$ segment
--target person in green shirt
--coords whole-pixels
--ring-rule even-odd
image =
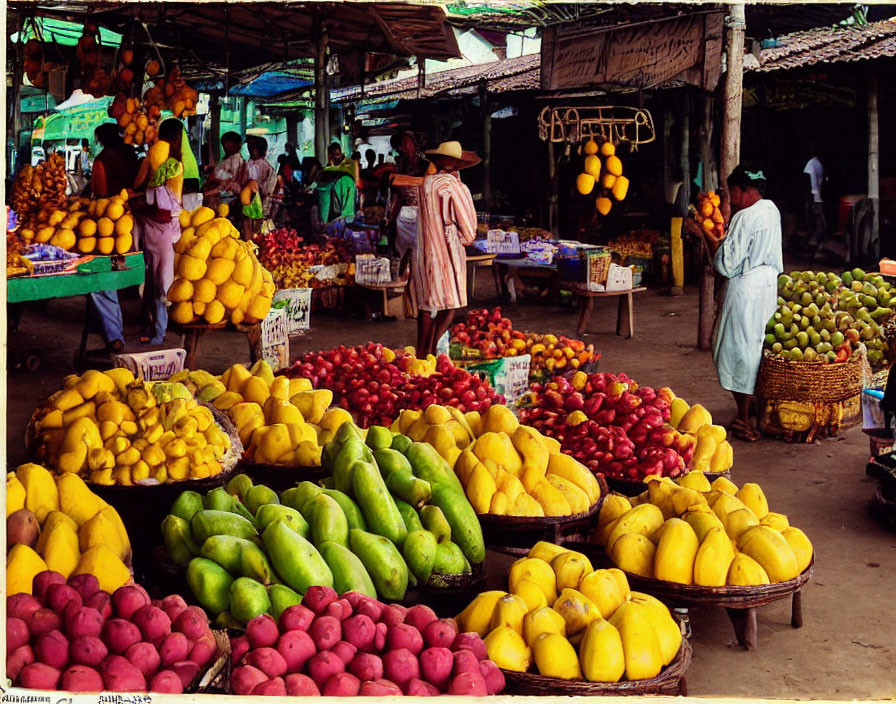
[[[339,144],[334,142],[328,149],[328,166],[323,169],[315,188],[318,202],[319,216],[322,221],[327,223],[340,218],[350,221],[355,218],[355,204],[357,189],[357,165],[353,160],[345,157]]]

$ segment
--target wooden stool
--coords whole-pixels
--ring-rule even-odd
[[[206,332],[212,330],[220,330],[226,328],[227,324],[223,322],[214,325],[194,323],[177,326],[181,336],[181,346],[188,352],[184,362],[184,368],[192,370],[198,369],[197,362],[199,357],[202,341]],[[261,340],[260,323],[250,324],[246,323],[235,326],[236,330],[247,335],[250,353],[250,359],[252,363],[261,358]]]
[[[474,297],[476,272],[478,267],[490,267],[494,269],[494,261],[497,255],[495,254],[482,254],[480,255],[472,255],[466,257],[467,275],[467,293],[468,303],[472,301]],[[498,291],[500,294],[500,286],[498,286]]]
[[[647,287],[636,287],[631,289],[615,291],[593,291],[576,285],[570,289],[577,296],[580,307],[580,313],[577,325],[577,334],[580,338],[584,334],[590,315],[594,309],[594,298],[614,296],[618,297],[618,310],[616,334],[628,339],[633,337],[634,333],[633,300],[631,294],[645,291]]]
[[[383,306],[383,316],[388,316],[388,303],[390,291],[399,294],[404,293],[406,286],[410,283],[407,278],[383,284],[375,285],[358,284],[360,287],[369,290],[382,292]]]

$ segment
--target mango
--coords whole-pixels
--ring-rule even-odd
[[[652,535],[664,522],[664,518],[661,509],[649,502],[635,507],[619,518],[608,538],[607,545],[608,550],[612,553],[615,542],[624,535],[632,533],[648,536]]]
[[[240,577],[232,582],[229,588],[230,613],[239,623],[247,623],[252,619],[270,610],[272,605],[266,588],[257,581],[244,577]]]
[[[383,599],[394,600],[403,599],[407,589],[409,577],[407,565],[395,545],[388,538],[352,528],[349,532],[349,546],[352,552],[359,557],[375,585],[378,596]]]
[[[585,492],[589,499],[589,505],[596,503],[601,497],[600,486],[594,474],[583,465],[570,456],[558,451],[551,453],[546,474],[554,474],[573,483]]]
[[[638,533],[626,533],[614,541],[609,553],[610,557],[619,569],[634,574],[650,578],[654,576],[653,569],[656,548],[653,543],[646,537]]]
[[[275,521],[283,521],[289,528],[307,539],[311,532],[309,524],[300,512],[290,507],[278,504],[265,504],[260,507],[255,517],[255,522],[259,531],[263,532],[269,525]]]
[[[547,601],[552,604],[558,597],[556,576],[550,564],[541,559],[533,558],[521,558],[513,563],[510,569],[508,580],[509,591],[515,593],[518,582],[524,579],[531,581],[538,585],[545,594]]]
[[[545,633],[554,633],[565,637],[566,633],[566,622],[563,617],[550,606],[546,606],[534,610],[530,610],[523,619],[523,633],[524,641],[528,644],[532,644],[541,635]]]
[[[754,483],[745,483],[735,495],[739,499],[743,502],[746,507],[750,509],[757,519],[761,521],[769,512],[768,503],[763,491],[759,485]]]
[[[522,470],[532,469],[544,475],[547,471],[550,458],[550,454],[547,447],[542,440],[540,436],[535,434],[534,430],[526,426],[518,426],[510,436],[514,446],[523,459]],[[505,408],[502,406],[491,406],[490,408]]]
[[[614,625],[603,619],[596,619],[589,624],[582,639],[580,646],[580,662],[583,675],[588,681],[599,682],[618,682],[625,673],[625,655],[621,635]]]
[[[569,551],[567,548],[545,541],[539,541],[528,552],[527,557],[540,559],[550,564],[554,558]]]
[[[43,559],[29,546],[20,543],[13,546],[8,554],[7,561],[6,592],[9,597],[19,593],[32,594],[32,583],[36,575],[47,570],[47,566]]]
[[[678,654],[682,640],[682,635],[680,627],[677,622],[673,619],[669,610],[665,605],[653,596],[637,592],[631,592],[631,603],[638,605],[650,624],[656,635],[660,650],[663,665],[668,665]]]
[[[177,564],[186,567],[194,557],[198,555],[199,549],[191,535],[189,523],[178,516],[170,514],[163,520],[161,527],[164,546],[169,557]]]
[[[481,416],[481,431],[480,435],[491,432],[498,433],[504,433],[511,437],[520,425],[516,417],[508,407],[500,404],[494,404],[487,409]]]
[[[753,586],[766,584],[770,583],[769,577],[761,565],[749,556],[741,552],[735,555],[730,565],[726,581],[727,584],[733,586]]]
[[[632,602],[627,602],[621,606],[609,621],[619,632],[625,658],[625,675],[628,680],[649,679],[658,675],[663,667],[663,660],[657,636],[642,608]]]
[[[449,540],[437,543],[435,560],[433,566],[433,574],[444,575],[448,575],[461,574],[470,572],[469,564],[459,546]]]
[[[741,553],[748,555],[754,559],[762,566],[772,583],[787,581],[796,577],[800,573],[796,556],[787,541],[781,533],[765,526],[758,526],[745,532],[738,544]]]
[[[811,563],[814,552],[813,546],[804,532],[797,528],[793,527],[788,527],[781,531],[781,534],[793,551],[797,561],[797,568],[800,574],[807,569]]]
[[[566,624],[566,634],[574,644],[580,642],[588,625],[594,620],[602,618],[597,606],[586,596],[577,590],[567,588],[562,591],[552,607],[556,611],[562,616]]]
[[[604,619],[610,618],[619,606],[629,598],[629,590],[627,580],[623,572],[616,576],[619,570],[598,569],[583,577],[577,589],[592,601]]]
[[[55,510],[59,510],[59,498],[57,486],[51,473],[43,467],[32,463],[28,463],[17,467],[16,476],[25,491],[25,507],[33,513],[39,522],[43,522],[49,512]]]
[[[712,418],[708,411],[700,404],[693,404],[687,411],[681,419],[676,429],[683,433],[696,434],[701,427],[712,424]]]
[[[420,583],[424,583],[430,578],[435,564],[438,545],[436,538],[430,531],[423,529],[409,531],[402,548],[402,554],[409,568]]]
[[[711,490],[710,484],[704,473],[700,471],[691,471],[675,481],[680,485],[700,492],[706,492]]]
[[[591,562],[583,553],[568,551],[554,558],[551,563],[556,576],[557,589],[561,591],[566,588],[578,589],[582,579],[594,571]]]
[[[519,476],[522,471],[522,460],[509,436],[505,433],[485,432],[480,435],[472,446],[472,453],[482,461],[489,459],[512,474]]]
[[[101,589],[111,593],[131,580],[131,575],[129,569],[113,552],[103,545],[97,545],[81,555],[78,565],[71,575],[90,574],[96,575]]]
[[[319,547],[322,542],[334,542],[345,547],[348,545],[348,536],[349,528],[347,519],[340,505],[331,497],[322,493],[315,497],[310,509],[312,514],[311,532],[315,546]]]
[[[694,583],[701,586],[711,586],[716,587],[725,585],[730,567],[734,557],[734,552],[730,539],[721,527],[712,527],[706,533],[697,552],[694,563]]]
[[[367,570],[362,562],[356,555],[343,545],[328,541],[319,544],[319,551],[333,574],[334,588],[339,595],[349,592],[357,592],[376,599],[377,595],[375,586]]]
[[[519,632],[508,626],[502,626],[491,631],[485,638],[485,644],[489,660],[493,661],[502,669],[519,672],[526,672],[531,665],[532,657],[532,651],[526,644]]]
[[[537,638],[532,646],[532,650],[536,666],[540,675],[567,679],[580,679],[582,675],[578,655],[574,647],[566,637],[553,633],[543,633]]]
[[[678,518],[673,518],[666,522],[664,532],[657,546],[654,561],[654,575],[656,579],[685,584],[693,584],[693,574],[694,562],[699,546],[699,542],[694,531],[688,523]]]
[[[192,534],[197,544],[201,545],[210,537],[214,535],[229,535],[247,539],[256,537],[257,533],[254,525],[248,520],[236,514],[222,511],[202,510],[194,514],[190,522]]]
[[[458,625],[459,632],[476,632],[480,637],[484,637],[489,633],[490,625],[497,603],[502,597],[507,596],[507,592],[495,590],[480,593],[470,603],[456,618]]]
[[[263,534],[264,546],[273,567],[286,584],[298,592],[303,594],[310,585],[333,586],[333,574],[329,567],[315,547],[303,537],[289,528],[281,521],[274,521],[265,530]]]

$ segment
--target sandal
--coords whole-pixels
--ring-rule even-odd
[[[729,430],[733,436],[742,441],[751,443],[756,441],[762,436],[759,432],[740,419],[736,419],[729,425]]]

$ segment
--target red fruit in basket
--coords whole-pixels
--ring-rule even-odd
[[[188,659],[191,646],[191,642],[181,633],[172,633],[166,636],[159,647],[160,663],[162,667],[168,667],[176,662]]]
[[[450,650],[444,647],[430,647],[420,653],[419,660],[421,677],[442,691],[446,690],[451,677],[454,666],[454,657]]]
[[[280,636],[276,648],[287,664],[287,671],[291,673],[301,671],[309,659],[316,654],[317,650],[310,636],[305,631],[291,631]]]
[[[41,636],[36,639],[33,644],[33,650],[36,660],[60,670],[64,669],[69,660],[69,640],[58,630],[54,630],[49,633]]]
[[[183,693],[183,685],[179,676],[173,670],[162,670],[153,677],[149,687],[149,691],[153,692],[173,694],[179,694]]]
[[[504,688],[506,684],[504,675],[496,663],[488,659],[484,659],[479,662],[481,674],[485,683],[488,695],[499,694]]]
[[[30,637],[26,623],[21,619],[13,617],[8,617],[6,627],[6,650],[8,654],[22,646],[28,644]]]
[[[479,672],[462,672],[452,679],[448,689],[448,695],[467,696],[487,696],[488,690],[485,681]]]
[[[360,690],[361,682],[355,675],[345,672],[330,677],[325,684],[321,693],[324,696],[339,696],[350,697],[357,696]]]
[[[309,634],[314,642],[319,651],[329,650],[342,639],[342,631],[341,622],[337,619],[330,616],[318,616],[309,629]]]
[[[390,629],[394,626],[403,623],[407,609],[404,607],[397,604],[389,604],[383,608],[383,610],[379,620],[387,625]]]
[[[42,608],[41,601],[29,594],[23,593],[19,593],[7,598],[7,616],[21,619],[27,623],[30,615]]]
[[[284,610],[281,614],[278,622],[279,630],[283,633],[294,630],[307,631],[315,617],[315,613],[303,605],[293,605]]]
[[[320,614],[324,612],[329,604],[337,600],[338,596],[336,592],[332,587],[320,586],[315,585],[308,588],[302,600],[302,605],[310,609],[316,614]]]
[[[378,680],[363,682],[358,695],[362,696],[385,697],[400,696],[404,696],[400,687],[387,679],[380,679]]]
[[[57,669],[44,663],[34,662],[23,667],[19,673],[18,678],[18,685],[27,689],[56,690],[58,686],[61,676],[61,672]]]
[[[318,653],[311,658],[307,665],[307,671],[321,690],[328,679],[332,676],[345,671],[345,665],[341,659],[335,654],[328,651]]]
[[[180,677],[184,689],[189,688],[196,679],[199,674],[200,668],[196,663],[188,660],[184,660],[173,664],[170,668],[173,671]]]
[[[139,628],[132,623],[123,619],[111,619],[105,622],[102,633],[102,639],[112,653],[122,655],[127,651],[130,646],[141,641],[142,637]]]
[[[285,682],[288,696],[295,697],[316,696],[320,696],[320,690],[311,678],[303,674],[290,674],[285,678]]]
[[[268,680],[267,676],[260,670],[252,666],[244,665],[234,669],[231,675],[231,686],[234,694],[241,695],[247,695],[252,693],[256,686]]]
[[[365,652],[357,652],[349,664],[347,669],[362,681],[376,680],[383,676],[383,663],[381,658],[376,654]]]
[[[457,626],[453,619],[442,619],[431,623],[425,628],[422,634],[425,644],[430,647],[437,647],[450,648],[456,639],[457,633]]]
[[[158,651],[155,646],[148,642],[141,642],[130,646],[125,654],[125,656],[129,662],[139,669],[146,679],[150,681],[152,677],[158,670],[162,662]]]
[[[149,605],[151,601],[146,595],[144,591],[135,585],[125,585],[116,590],[112,595],[112,600],[115,608],[116,614],[119,619],[129,619],[136,611],[144,606]]]
[[[431,683],[418,679],[412,679],[405,684],[404,690],[405,696],[432,697],[441,695],[439,689]]]
[[[362,614],[356,614],[342,623],[343,638],[360,650],[371,650],[376,634],[376,625],[369,616]]]
[[[479,673],[479,661],[471,650],[458,650],[453,653],[454,662],[453,673],[455,676],[464,672]]]
[[[254,696],[287,696],[287,690],[285,682],[282,678],[278,677],[258,684],[250,693]]]
[[[342,659],[346,667],[353,659],[358,650],[354,645],[346,641],[340,641],[332,648],[332,652]]]
[[[252,648],[271,647],[275,645],[279,637],[279,630],[272,617],[267,614],[262,614],[250,620],[246,627],[246,633],[249,639]]]
[[[108,691],[119,692],[139,692],[146,691],[147,687],[145,679],[141,671],[124,657],[117,655],[111,655],[104,660],[101,667],[105,687]]]
[[[340,621],[343,621],[351,616],[353,612],[352,605],[345,599],[340,598],[328,605],[325,614],[334,618]]]
[[[382,657],[385,677],[400,686],[412,679],[420,677],[420,666],[415,654],[406,648],[398,648],[386,652]]]
[[[48,608],[40,608],[29,613],[25,619],[31,637],[34,638],[44,635],[54,630],[60,630],[62,627],[62,622],[60,616],[54,611]]]
[[[85,573],[83,574],[75,575],[69,578],[68,584],[79,592],[85,605],[89,598],[101,589],[96,575]]]
[[[186,601],[179,595],[174,594],[166,597],[161,601],[160,608],[165,612],[172,624],[174,623],[184,610],[188,608]]]
[[[104,685],[103,679],[99,672],[93,668],[81,665],[75,665],[62,672],[60,688],[64,691],[83,692],[99,692],[103,691]]]
[[[104,620],[101,614],[95,609],[85,606],[67,610],[66,617],[66,633],[71,638],[75,638],[81,636],[94,636],[99,637],[102,631]]]
[[[287,663],[283,656],[273,648],[266,647],[253,650],[249,652],[246,658],[247,664],[257,668],[263,672],[271,679],[283,676],[287,674]]]
[[[408,609],[404,619],[404,623],[415,628],[422,633],[426,626],[433,622],[438,620],[436,613],[428,606],[422,604],[418,604]]]
[[[145,640],[154,643],[160,643],[167,635],[171,633],[171,622],[165,611],[155,606],[147,605],[139,609],[132,615],[131,620],[140,630]]]
[[[81,595],[72,587],[64,583],[52,583],[47,587],[46,596],[46,604],[58,614],[64,614],[66,607],[71,603],[75,603],[80,607],[83,603]]]
[[[206,634],[193,644],[187,659],[195,663],[201,668],[206,667],[217,653],[218,647],[213,635]]]
[[[400,623],[389,627],[387,635],[387,647],[391,650],[406,648],[411,654],[416,655],[423,649],[424,641],[423,637],[419,631],[414,627],[404,623]]]
[[[250,644],[247,636],[241,636],[230,638],[231,648],[231,662],[233,666],[239,663],[250,649]]]
[[[100,638],[91,636],[83,636],[72,639],[69,648],[69,655],[72,663],[79,664],[91,667],[99,667],[108,655],[108,648]]]
[[[32,582],[32,592],[35,598],[39,600],[45,600],[47,595],[48,588],[54,584],[66,585],[66,578],[60,573],[50,570],[46,570],[35,575]]]

